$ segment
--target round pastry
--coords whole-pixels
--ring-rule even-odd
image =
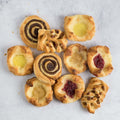
[[[46,84],[44,83],[37,79],[38,78],[33,77],[33,78],[27,80],[26,84],[25,85],[25,95],[28,101],[29,102],[36,106],[40,106],[38,107],[44,106],[48,104],[52,101],[53,97],[53,92],[51,86],[52,85]]]
[[[24,21],[22,23],[20,29],[20,34],[22,39],[24,43],[30,47],[35,48],[37,47],[38,37],[38,30],[41,29],[49,29],[50,28],[48,23],[46,21],[39,17],[35,15],[27,17],[26,17]]]
[[[65,51],[63,56],[64,62],[65,65],[69,72],[73,74],[78,74],[85,71],[87,68],[87,48],[84,46],[80,44],[72,44],[74,45],[70,45]]]
[[[66,16],[64,20],[64,25],[65,33],[68,39],[75,41],[82,41],[91,40],[95,33],[95,24],[92,16],[84,15],[75,15],[73,16]]]
[[[34,63],[34,72],[37,78],[41,80],[46,83],[50,84],[54,84],[55,80],[59,77],[61,76],[62,68],[62,64],[61,59],[57,54],[53,53],[43,53],[39,55],[38,55],[35,60]]]
[[[63,32],[60,30],[55,29],[49,30],[41,29],[39,30],[38,39],[37,50],[39,50],[44,51],[48,53],[49,52],[61,52],[65,50],[67,45],[67,41],[68,42],[65,36],[64,32]]]
[[[65,75],[58,79],[57,82],[54,87],[54,92],[57,99],[64,103],[71,103],[76,101],[81,98],[82,94],[84,91],[85,87],[84,82],[81,77],[76,75],[70,74],[66,75]]]
[[[89,69],[91,73],[98,77],[102,77],[106,76],[111,73],[113,69],[112,64],[112,57],[110,53],[109,48],[106,46],[95,46],[90,48],[89,47],[88,54],[88,61],[87,59]]]
[[[22,75],[20,76],[30,74],[33,72],[33,64],[34,60],[31,49],[29,47],[23,46],[14,46],[10,48],[9,48],[7,52],[7,62],[9,70],[10,71],[14,74],[17,75]]]

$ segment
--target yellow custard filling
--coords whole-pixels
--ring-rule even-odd
[[[74,34],[80,37],[84,36],[86,34],[87,30],[87,25],[83,23],[78,23],[74,25],[73,30]]]
[[[38,99],[39,99],[43,98],[46,94],[45,90],[44,89],[41,85],[38,85],[34,87],[33,92],[33,96]]]
[[[25,66],[26,62],[26,60],[24,56],[22,55],[16,55],[13,59],[13,64],[18,67],[22,67],[21,68]]]

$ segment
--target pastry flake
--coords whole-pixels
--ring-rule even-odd
[[[68,42],[64,33],[65,32],[60,31],[62,30],[54,29],[50,30],[40,29],[39,32],[38,39],[37,50],[40,50],[48,53],[51,52],[61,52],[65,50],[67,45],[67,41]]]
[[[43,83],[44,82],[39,82],[41,81],[34,77],[32,78],[27,80],[26,84],[25,85],[25,95],[28,101],[29,102],[36,106],[42,107],[43,106],[47,105],[52,101],[53,97],[53,92],[51,86],[51,85]]]
[[[69,72],[73,74],[78,74],[85,71],[87,68],[87,48],[84,46],[80,44],[72,44],[74,45],[70,45],[65,51],[63,56],[64,62],[65,65]]]
[[[20,76],[30,74],[33,72],[33,66],[34,58],[32,52],[30,48],[25,46],[14,46],[10,48],[9,48],[7,52],[7,61],[8,67],[11,72],[16,75],[22,75]]]
[[[26,17],[22,23],[20,28],[20,32],[21,38],[26,45],[30,47],[35,48],[37,47],[38,37],[38,33],[39,29],[47,29],[45,30],[50,29],[49,25],[46,21],[39,17],[35,15],[32,16]]]
[[[78,41],[84,41],[91,40],[95,33],[95,24],[92,16],[84,15],[76,15],[72,16],[66,16],[64,20],[64,25],[65,33],[67,37],[69,40]]]
[[[104,99],[109,88],[106,83],[101,80],[98,80],[100,79],[93,77],[95,78],[91,78],[87,88],[84,93],[81,99],[81,103],[84,108],[87,108],[90,113],[95,113],[95,110],[99,108],[100,107],[100,103],[103,102]]]
[[[54,91],[55,97],[59,100],[64,103],[71,103],[76,101],[81,98],[83,92],[85,88],[84,82],[81,77],[76,75],[70,74],[66,75],[65,75],[61,77],[57,80],[57,82],[54,86]]]
[[[111,73],[113,69],[112,62],[112,57],[108,47],[106,46],[95,46],[90,48],[89,47],[88,54],[88,65],[90,72],[94,75],[98,77],[102,77],[106,76]]]

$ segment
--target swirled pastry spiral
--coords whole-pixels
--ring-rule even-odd
[[[54,29],[50,30],[40,29],[39,32],[38,39],[37,50],[39,50],[47,52],[61,52],[65,50],[67,45],[67,41],[68,42],[65,36],[64,32],[63,32],[60,30]]]
[[[25,86],[25,95],[28,101],[29,102],[36,106],[42,107],[43,106],[47,105],[52,101],[53,97],[53,93],[51,85],[47,84],[44,83],[37,79],[38,78],[33,77],[33,78],[27,80]]]
[[[66,16],[64,20],[64,25],[65,33],[67,37],[69,40],[78,41],[82,41],[91,40],[95,33],[95,24],[92,16],[84,15],[76,15],[72,16]]]
[[[60,77],[62,70],[62,64],[61,59],[57,54],[53,53],[43,53],[39,55],[38,55],[35,60],[34,63],[34,72],[37,78],[41,80],[46,83],[50,84],[54,84],[55,80],[59,77]]]
[[[104,99],[109,88],[107,84],[101,80],[98,80],[100,79],[93,77],[95,78],[91,78],[87,88],[84,93],[82,98],[81,99],[82,106],[85,108],[87,108],[90,113],[94,113],[96,109],[98,109],[100,107],[100,103],[103,102]]]
[[[10,48],[9,48],[7,52],[7,61],[8,67],[11,72],[16,75],[22,75],[20,76],[30,74],[33,72],[33,66],[34,58],[32,52],[30,48],[25,46],[14,46]]]
[[[25,44],[29,46],[29,47],[36,48],[37,47],[38,37],[38,30],[41,29],[46,29],[46,30],[50,28],[49,25],[46,21],[39,17],[35,15],[31,16],[30,16],[26,18],[25,19],[22,23],[20,29],[20,33],[21,37]]]

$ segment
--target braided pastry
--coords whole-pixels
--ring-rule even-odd
[[[62,64],[61,59],[57,54],[53,53],[43,53],[38,56],[36,58],[34,62],[34,72],[37,78],[41,80],[46,83],[50,84],[54,84],[56,79],[61,76],[62,68]]]
[[[102,80],[98,80],[100,79],[93,77],[95,78],[91,78],[90,81],[90,83],[89,83],[87,88],[83,95],[82,99],[81,100],[82,105],[85,109],[86,107],[90,113],[94,113],[96,109],[100,107],[100,103],[104,101],[103,100],[105,97],[109,87],[108,87],[106,83],[105,84]]]
[[[65,36],[64,32],[63,32],[60,30],[53,29],[51,30],[40,29],[39,32],[38,39],[37,50],[39,50],[44,51],[49,53],[50,52],[61,52],[65,50],[67,45],[67,41],[68,42]]]
[[[36,48],[38,40],[38,30],[41,29],[49,29],[50,28],[48,23],[46,21],[39,17],[35,15],[31,16],[30,16],[26,18],[25,19],[21,25],[20,30],[20,34],[22,39],[24,43],[30,47],[35,48]]]

